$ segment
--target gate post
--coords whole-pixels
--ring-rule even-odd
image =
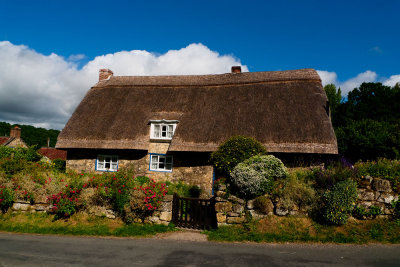
[[[174,192],[173,196],[172,209],[172,221],[177,227],[179,208],[179,197],[176,192],[175,194]]]

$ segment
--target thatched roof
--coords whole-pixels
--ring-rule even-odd
[[[314,69],[302,69],[304,70],[243,73],[215,75],[161,76],[114,76],[107,80],[101,81],[91,88],[75,111],[58,138],[57,148],[77,148],[140,149],[147,150],[149,145],[149,120],[179,120],[169,151],[214,151],[224,141],[233,135],[241,135],[252,136],[263,143],[270,152],[322,153],[337,154],[337,142],[331,123],[326,111],[327,101],[319,76]]]

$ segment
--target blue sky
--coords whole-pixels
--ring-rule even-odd
[[[150,64],[160,65],[160,61],[168,60],[170,65],[179,65],[170,74],[221,73],[225,71],[225,65],[236,63],[246,66],[249,71],[262,71],[313,68],[318,70],[324,83],[333,82],[347,92],[364,81],[378,81],[391,85],[400,80],[400,19],[400,1],[234,1],[36,1],[2,1],[0,9],[0,59],[0,70],[8,75],[0,76],[0,117],[0,121],[23,122],[46,127],[61,128],[94,80],[94,71],[88,71],[87,80],[80,74],[83,70],[110,65],[118,75],[147,75],[166,74]],[[41,96],[47,101],[64,101],[61,111],[58,104],[48,106],[56,116],[45,122],[43,116],[47,113],[40,100],[26,99],[23,104],[13,103],[19,101],[17,95],[12,95],[16,87],[20,95],[28,85],[14,80],[31,79],[37,93],[43,92],[43,80],[47,80],[45,94],[56,93],[70,87],[75,97],[70,99]],[[79,73],[81,81],[70,82],[62,72]],[[198,66],[190,72],[185,72],[185,63]],[[123,65],[127,70],[131,60],[135,69],[124,72]],[[211,68],[204,61],[210,62],[222,68]],[[28,73],[31,67],[40,73],[36,75]],[[146,59],[138,59],[138,54],[146,54]],[[37,75],[42,75],[39,82],[34,81]],[[15,66],[28,66],[23,71]],[[195,55],[196,60],[189,60],[190,55]]]

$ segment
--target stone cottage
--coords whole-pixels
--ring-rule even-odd
[[[120,168],[131,164],[135,167],[137,175],[146,175],[155,179],[175,181],[181,180],[187,183],[200,185],[207,193],[211,193],[213,178],[213,168],[209,162],[210,153],[216,150],[220,144],[233,135],[251,136],[263,143],[268,151],[288,162],[295,162],[299,159],[322,158],[334,155],[338,152],[336,139],[329,116],[328,102],[319,76],[315,70],[307,69],[284,71],[241,73],[240,67],[232,67],[232,73],[213,75],[152,76],[113,76],[113,72],[107,69],[100,70],[98,83],[90,89],[71,117],[59,136],[56,147],[67,150],[67,168],[85,172],[94,171],[116,171]]]
[[[17,126],[14,127],[10,129],[10,136],[0,136],[0,144],[1,146],[16,147],[22,147],[27,148],[27,146],[26,144],[21,137],[21,128]]]

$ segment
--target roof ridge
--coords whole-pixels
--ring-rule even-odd
[[[208,86],[248,84],[271,82],[305,81],[311,81],[320,82],[321,80],[317,72],[313,69],[300,69],[298,70],[274,71],[254,72],[232,73],[217,74],[197,75],[181,75],[147,76],[114,76],[107,80],[100,81],[92,87],[96,88],[100,88],[112,86],[160,86],[164,87],[173,86]]]

